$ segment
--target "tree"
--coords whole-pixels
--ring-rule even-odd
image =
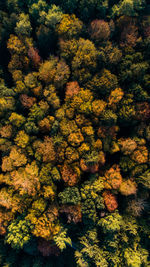
[[[127,25],[123,30],[121,34],[121,40],[120,45],[123,46],[129,46],[133,47],[137,45],[136,44],[138,40],[138,29],[136,25],[132,23],[131,25],[131,23]]]
[[[18,36],[22,36],[20,35],[26,36],[30,36],[31,30],[32,30],[29,18],[29,15],[27,15],[23,13],[22,12],[19,16],[18,21],[16,24],[16,26],[15,31]]]
[[[28,51],[28,55],[29,57],[32,61],[33,66],[35,67],[39,67],[39,66],[41,62],[41,56],[40,58],[39,53],[37,49],[33,47],[30,47]]]
[[[64,204],[73,204],[75,205],[80,203],[81,199],[81,197],[79,191],[77,187],[67,187],[64,191],[59,193],[59,198],[61,203]]]
[[[55,161],[55,157],[56,157],[53,143],[51,138],[47,136],[45,136],[44,142],[39,144],[38,150],[38,154],[39,153],[41,154],[43,158],[43,162],[53,162]]]
[[[140,251],[136,249],[126,248],[128,249],[125,249],[124,253],[124,257],[125,261],[128,266],[133,266],[133,267],[137,266],[137,267],[139,266],[140,267],[143,261],[141,255],[141,251]],[[146,257],[147,259],[147,255],[145,255]]]
[[[115,45],[111,42],[109,41],[108,40],[106,44],[102,46],[102,45],[98,47],[99,57],[99,63],[100,63],[102,67],[104,63],[107,69],[108,68],[112,67],[112,70],[114,66],[120,62],[122,57],[122,53],[121,48],[120,50],[116,44]]]
[[[25,155],[21,152],[21,150],[14,146],[15,147],[12,147],[10,152],[9,157],[6,156],[2,158],[2,165],[1,167],[4,172],[13,170],[15,166],[16,167],[19,167],[25,165],[27,163],[27,159]]]
[[[45,82],[46,83],[51,82],[53,79],[56,72],[55,65],[56,67],[56,61],[57,63],[56,59],[52,58],[51,60],[47,61],[46,61],[40,66],[39,73],[39,78]]]
[[[66,247],[66,245],[68,245],[72,246],[72,242],[70,238],[71,237],[67,237],[67,233],[66,230],[61,227],[61,229],[59,233],[54,236],[54,240],[56,244],[59,248],[61,251],[65,249]]]
[[[7,48],[9,49],[11,53],[15,53],[20,54],[25,53],[25,46],[22,42],[18,37],[14,35],[10,35],[10,37],[7,44]]]
[[[69,98],[71,98],[75,95],[79,93],[80,89],[79,85],[77,81],[73,81],[75,82],[71,82],[67,83],[66,88],[66,92],[65,93],[66,99]]]
[[[46,210],[47,202],[42,198],[38,198],[38,200],[33,201],[32,205],[30,209],[30,213],[31,213],[35,216],[39,216]]]
[[[0,100],[0,116],[2,116],[7,113],[9,114],[8,112],[16,110],[15,109],[15,99],[12,97],[1,97]]]
[[[117,120],[117,116],[116,113],[115,113],[111,110],[109,109],[105,111],[104,110],[101,116],[101,119],[104,125],[112,126],[116,124]]]
[[[2,79],[0,79],[0,91],[1,97],[4,96],[2,97],[14,96],[15,95],[14,90],[9,88],[5,85],[5,81]]]
[[[147,171],[143,173],[137,178],[137,182],[143,185],[145,186],[143,187],[150,188],[150,174],[148,169]]]
[[[138,103],[137,106],[137,110],[136,115],[138,120],[139,118],[141,121],[145,121],[149,119],[150,115],[150,110],[149,112],[150,107],[149,103],[145,102],[141,102],[143,103]]]
[[[25,94],[21,94],[19,98],[21,103],[23,107],[28,109],[31,108],[36,101],[36,98],[32,97],[29,96]]]
[[[122,222],[122,218],[119,214],[117,209],[114,213],[109,214],[105,217],[100,219],[99,221],[99,225],[102,227],[102,231],[106,234],[111,234],[113,235],[121,230],[122,225],[123,221]]]
[[[132,153],[131,158],[131,159],[140,164],[142,163],[146,163],[148,160],[148,151],[146,147],[144,146],[140,146],[139,149],[136,150]]]
[[[122,182],[122,177],[120,171],[120,169],[118,165],[113,165],[110,169],[105,172],[105,182],[104,184],[106,189],[118,189],[120,186]]]
[[[107,105],[105,101],[101,100],[94,100],[92,103],[92,110],[94,114],[95,115],[99,117],[105,109],[106,105]]]
[[[26,131],[19,131],[14,141],[15,141],[15,142],[19,147],[24,148],[29,144],[29,136],[24,132]]]
[[[3,126],[0,130],[0,134],[2,137],[9,138],[12,136],[12,126],[10,125],[7,125]]]
[[[67,158],[67,163],[71,163],[79,160],[79,155],[75,148],[71,147],[67,147],[65,152],[66,160]]]
[[[77,183],[79,179],[77,172],[75,172],[75,170],[68,165],[64,164],[62,167],[61,173],[62,177],[62,178],[66,184],[70,186],[74,186],[76,183],[77,185]]]
[[[42,109],[42,105],[41,107],[39,103],[37,104],[35,103],[30,109],[28,120],[28,122],[33,121],[38,121],[44,118],[45,114],[46,113],[44,109]]]
[[[132,122],[134,123],[133,117],[135,120],[135,113],[136,115],[135,107],[133,103],[133,96],[131,95],[130,94],[131,98],[129,98],[129,94],[127,98],[122,99],[121,104],[122,102],[122,107],[120,109],[118,113],[119,121],[120,121],[125,125],[126,123],[126,125]]]
[[[101,73],[95,75],[91,81],[89,82],[89,86],[91,90],[98,91],[96,92],[102,95],[105,95],[109,94],[111,90],[115,89],[119,86],[118,85],[117,77],[108,70],[107,69],[103,69],[101,72]]]
[[[115,108],[117,103],[120,102],[124,95],[124,93],[121,88],[116,88],[116,89],[111,91],[108,101],[109,101],[109,105],[113,108],[114,107]]]
[[[42,132],[46,133],[50,132],[50,129],[51,131],[53,121],[51,121],[51,118],[47,117],[46,116],[43,120],[39,121],[38,126],[39,126],[39,130]]]
[[[120,144],[121,151],[124,155],[128,155],[132,153],[137,147],[137,145],[135,141],[129,138],[125,139],[121,138],[123,139],[119,139],[119,146]]]
[[[71,62],[76,53],[78,49],[78,43],[76,39],[74,38],[70,40],[65,40],[61,38],[59,38],[59,45],[60,53],[61,57]]]
[[[56,68],[56,72],[54,78],[54,85],[57,87],[55,88],[60,88],[64,86],[68,80],[70,75],[70,70],[68,66],[65,62],[66,61],[60,60],[62,61],[59,61]]]
[[[97,152],[93,151],[92,153],[88,153],[83,156],[83,159],[81,159],[80,164],[80,166],[83,171],[87,171],[93,173],[97,172],[99,167],[99,156]]]
[[[118,208],[118,203],[115,195],[114,195],[109,191],[104,191],[103,194],[104,202],[109,212],[112,212]]]
[[[36,24],[37,24],[38,21],[41,13],[44,12],[46,13],[48,9],[48,6],[46,2],[42,0],[39,0],[39,1],[29,5],[29,13]]]
[[[56,27],[58,23],[64,23],[61,21],[64,17],[63,18],[63,13],[60,7],[55,5],[52,5],[50,9],[48,10],[48,14],[46,15],[46,19],[45,24],[46,26],[54,28]]]
[[[71,15],[65,14],[61,16],[63,17],[62,18],[61,20],[59,25],[58,23],[57,29],[58,35],[65,39],[70,39],[76,37],[78,37],[80,34],[82,30],[83,24],[74,14]]]
[[[29,73],[29,74],[25,76],[24,81],[25,85],[29,88],[31,89],[37,86],[38,84],[37,77],[37,73],[35,72],[31,73]]]
[[[57,96],[56,88],[52,85],[48,85],[50,86],[46,87],[43,93],[43,94],[47,101],[54,109],[58,109],[60,106],[60,99],[58,95]]]
[[[113,14],[116,15],[121,15],[132,16],[136,16],[139,14],[136,12],[140,12],[140,11],[145,8],[145,0],[139,0],[141,1],[133,0],[122,0],[124,1],[120,1],[118,6],[116,5],[113,6]]]
[[[0,232],[1,236],[4,235],[6,235],[6,232],[9,222],[13,220],[14,218],[14,216],[12,212],[10,211],[3,210],[1,207],[0,212],[0,216],[1,214],[0,219]]]
[[[8,227],[8,232],[5,239],[8,244],[11,244],[12,248],[17,249],[23,248],[23,246],[27,243],[28,243],[31,238],[31,232],[32,226],[28,220],[23,220],[19,219],[17,220],[12,222]]]
[[[30,135],[31,134],[37,134],[38,132],[38,128],[34,122],[33,123],[32,118],[30,121],[30,119],[26,122],[25,127],[25,129],[26,133]]]
[[[46,214],[44,214],[37,218],[33,216],[33,218],[32,218],[30,214],[30,217],[29,217],[32,223],[32,219],[34,224],[34,226],[32,232],[36,237],[42,238],[48,241],[53,240],[55,235],[56,235],[60,232],[61,228],[58,222],[55,223],[48,220],[48,216],[47,218]]]
[[[104,41],[106,41],[108,38],[109,40],[110,32],[109,24],[103,20],[95,20],[91,22],[89,29],[89,31],[91,39],[92,39],[98,43]]]
[[[80,129],[75,132],[70,133],[69,137],[68,135],[68,142],[71,146],[76,147],[78,147],[84,140],[84,138],[80,130]]]
[[[135,182],[130,179],[126,180],[125,180],[121,183],[120,188],[121,189],[119,189],[122,195],[128,196],[134,194],[136,194],[137,190],[137,186]]]
[[[30,163],[32,164],[27,164],[25,168],[20,168],[11,172],[11,176],[12,180],[11,183],[15,190],[19,191],[20,196],[21,195],[25,195],[27,194],[31,196],[35,196],[40,188],[40,184],[38,174],[38,168],[35,162]]]
[[[52,57],[48,62],[48,60],[43,63],[40,67],[39,72],[39,76],[40,80],[44,81],[45,83],[49,83],[54,82],[54,85],[59,88],[60,87],[62,87],[67,81],[69,77],[70,73],[70,72],[69,68],[63,60],[62,61],[58,61],[58,58],[56,58]]]
[[[73,59],[72,64],[72,68],[74,71],[78,69],[85,68],[95,69],[96,68],[97,52],[97,51],[94,45],[91,41],[80,38],[78,44],[78,48],[76,53]]]
[[[135,83],[139,83],[139,81],[142,81],[145,74],[146,74],[148,65],[147,64],[146,62],[143,62],[142,54],[141,53],[137,53],[132,55],[127,55],[123,60],[121,64],[121,76],[120,76],[122,81],[124,82],[128,80],[131,83],[133,80]],[[138,58],[140,60],[137,60],[137,56]]]
[[[0,191],[0,205],[4,208],[8,210],[11,210],[14,214],[16,211],[20,211],[20,207],[22,210],[22,207],[18,206],[21,204],[19,198],[15,196],[13,196],[13,194],[12,190],[9,189],[5,187],[3,187]]]
[[[127,212],[133,216],[138,217],[140,217],[145,209],[147,208],[147,203],[144,199],[138,198],[140,199],[134,199],[130,201],[129,202],[127,208]]]
[[[94,228],[92,228],[79,238],[79,247],[75,252],[75,256],[78,266],[82,266],[85,267],[89,266],[89,262],[94,266],[102,266],[107,267],[108,265],[107,259],[106,258],[106,254],[104,250],[103,252],[103,249],[99,247],[98,235],[96,229]]]
[[[14,112],[10,114],[12,115],[9,117],[10,124],[11,123],[17,127],[19,127],[23,124],[25,123],[25,119],[23,115],[18,114]]]

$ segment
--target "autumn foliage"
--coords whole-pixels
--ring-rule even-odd
[[[116,208],[117,210],[118,205],[117,200],[115,195],[114,195],[109,191],[104,191],[103,195],[104,199],[104,202],[109,212],[113,212]]]
[[[149,267],[149,253],[150,249],[149,240],[150,232],[149,228],[150,216],[148,204],[150,193],[150,87],[149,63],[150,49],[150,20],[148,14],[149,9],[148,0],[121,0],[117,1],[101,0],[67,0],[63,1],[57,0],[48,1],[44,0],[33,1],[8,0],[0,2],[0,165],[0,266],[5,267],[55,267],[71,267],[75,266],[82,267]]]

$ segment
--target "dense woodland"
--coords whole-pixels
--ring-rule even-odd
[[[145,0],[0,0],[0,161],[0,267],[7,267],[110,267],[150,267],[149,253],[150,249],[150,209],[149,205],[150,195],[150,76],[149,72],[150,54],[150,4]]]

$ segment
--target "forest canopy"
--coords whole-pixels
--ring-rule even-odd
[[[97,267],[146,267],[150,265],[150,208],[149,204],[150,198],[150,11],[148,0],[37,0],[0,0],[0,7],[0,267]]]

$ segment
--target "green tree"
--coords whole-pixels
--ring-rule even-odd
[[[114,5],[112,11],[113,9],[113,14],[116,15],[122,15],[133,16],[137,16],[139,12],[145,8],[145,0],[138,0],[140,1],[134,0],[122,0],[124,1],[120,1],[118,5]]]
[[[60,200],[62,204],[76,204],[80,203],[81,198],[80,195],[79,191],[77,187],[67,187],[64,191],[59,193],[59,195],[58,195]]]
[[[24,245],[30,241],[31,237],[31,232],[32,226],[30,222],[26,220],[19,219],[14,221],[8,226],[8,232],[6,236],[6,243],[10,244],[13,247],[11,248],[18,249],[23,248]]]
[[[29,15],[23,14],[25,13],[21,13],[19,16],[18,21],[16,25],[15,31],[18,36],[22,35],[25,36],[30,36],[32,28],[31,27],[30,21],[29,19]]]
[[[68,238],[67,235],[66,229],[61,228],[60,232],[56,235],[54,236],[54,240],[56,244],[59,248],[60,250],[61,248],[61,251],[65,249],[67,245],[68,245],[72,246],[72,242],[69,236]]]
[[[38,0],[37,2],[36,0],[34,4],[33,2],[33,4],[29,6],[29,13],[36,24],[37,24],[40,19],[40,14],[45,12],[45,16],[46,15],[48,10],[48,6],[46,2],[42,0]]]
[[[63,13],[60,7],[55,5],[52,5],[50,9],[49,9],[47,14],[46,16],[45,25],[49,27],[55,28],[58,23],[60,23],[63,17]]]
[[[99,242],[97,233],[96,229],[92,229],[88,231],[84,235],[79,238],[79,248],[81,249],[76,250],[75,253],[76,263],[77,261],[78,266],[88,267],[89,266],[102,266],[106,267],[109,266],[107,261],[106,258],[106,252],[102,249],[99,246]]]

